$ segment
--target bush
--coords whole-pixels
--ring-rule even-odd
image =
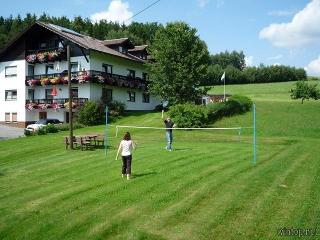
[[[69,130],[69,124],[68,123],[66,124],[61,124],[57,125],[58,130],[61,131],[65,131]]]
[[[226,116],[232,116],[237,114],[241,114],[251,110],[252,104],[252,102],[250,98],[243,96],[237,95],[233,95],[235,96],[230,97],[228,101],[220,103],[215,103],[209,104],[207,105],[208,113],[208,117],[210,122],[214,122]]]
[[[190,127],[203,127],[208,123],[208,119],[207,110],[205,106],[190,104],[179,104],[169,108],[169,113],[168,111],[169,116],[173,119],[174,123],[179,127],[187,128]]]
[[[79,109],[78,116],[78,120],[81,124],[89,126],[96,125],[102,123],[102,120],[101,115],[99,109],[99,107],[97,103],[92,101],[88,101]]]
[[[68,131],[69,129],[69,123],[65,124],[63,124],[55,125],[59,131]],[[73,129],[77,129],[85,127],[83,126],[85,125],[75,122],[77,123],[73,123]]]
[[[24,135],[28,137],[31,136],[32,136],[35,134],[31,131],[29,131],[25,129],[24,131]]]
[[[109,115],[108,115],[111,121],[118,118],[124,114],[124,109],[125,111],[126,105],[124,103],[117,101],[113,101],[107,104],[109,109]]]
[[[48,124],[46,128],[47,133],[57,133],[59,130],[57,126],[52,124]]]
[[[47,127],[42,127],[40,128],[35,132],[39,135],[46,135],[47,133]]]

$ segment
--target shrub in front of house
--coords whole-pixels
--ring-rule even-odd
[[[252,104],[252,100],[249,98],[245,96],[238,95],[234,95],[229,98],[228,101],[219,103],[211,103],[207,105],[209,121],[213,123],[214,122],[224,117],[228,116],[232,116],[237,114],[241,114],[251,110]]]
[[[78,114],[78,122],[84,125],[88,126],[97,125],[102,123],[102,118],[100,112],[99,106],[96,102],[92,101],[88,101],[81,107],[80,108]]]
[[[59,130],[57,126],[52,124],[48,124],[46,127],[47,134],[48,133],[57,133]]]
[[[228,99],[228,101],[219,103],[212,103],[205,106],[201,105],[189,104],[180,104],[170,107],[168,114],[173,120],[175,124],[179,127],[185,128],[194,127],[198,128],[207,126],[222,118],[244,113],[251,110],[252,104],[251,99],[245,96],[235,95]]]
[[[180,104],[173,106],[169,107],[168,115],[171,117],[173,121],[178,127],[187,128],[193,127],[197,128],[206,126],[208,123],[208,116],[206,107],[201,105],[197,105],[189,103],[185,104]]]
[[[123,116],[126,106],[124,103],[117,101],[113,101],[107,104],[108,106],[109,112],[109,116],[112,120],[112,118],[115,119],[121,116]]]

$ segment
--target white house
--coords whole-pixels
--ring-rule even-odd
[[[126,110],[151,110],[161,103],[159,99],[147,93],[147,85],[148,75],[144,64],[148,56],[145,46],[134,46],[128,38],[101,41],[55,25],[36,22],[11,42],[7,46],[0,54],[0,123],[23,127],[30,122],[45,118],[56,118],[64,122],[68,122],[68,109],[66,109],[69,94],[68,89],[67,72],[66,45],[71,45],[71,62],[73,102],[75,106],[74,111],[88,100],[100,101],[102,98],[106,101],[119,101],[126,104]]]

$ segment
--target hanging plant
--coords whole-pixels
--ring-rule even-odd
[[[41,52],[43,53],[38,53],[37,56],[37,60],[41,63],[46,62],[48,59],[48,52]]]
[[[36,109],[37,105],[34,103],[29,103],[27,104],[26,105],[26,110],[30,111]]]
[[[45,78],[47,77],[43,78],[40,80],[42,86],[49,85],[50,83],[50,82],[49,78]]]
[[[68,109],[69,109],[69,102],[66,102],[64,105],[65,108]],[[72,108],[75,108],[76,106],[76,105],[73,101],[72,103]]]
[[[35,54],[31,54],[26,56],[26,61],[29,63],[35,63],[37,60],[37,55]]]
[[[60,78],[58,77],[54,77],[50,79],[50,83],[54,85],[57,84],[61,83],[60,82]]]
[[[27,81],[28,85],[31,86],[35,86],[40,85],[40,80],[36,79],[31,79]]]

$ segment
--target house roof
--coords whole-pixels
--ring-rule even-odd
[[[119,45],[123,44],[127,42],[129,42],[133,45],[129,39],[130,38],[120,38],[118,39],[108,39],[103,41],[103,44],[107,46],[115,45]]]
[[[38,21],[37,22],[17,36],[14,40],[10,42],[7,46],[0,54],[3,53],[17,41],[23,35],[35,25],[38,25],[64,38],[78,45],[83,48],[88,49],[94,50],[103,53],[113,55],[119,57],[137,62],[144,62],[143,60],[130,54],[127,55],[119,52],[109,47],[104,45],[105,41],[103,41],[81,34],[69,29],[58,26],[53,24],[49,24]],[[132,44],[130,40],[126,38],[121,40],[128,41]],[[117,39],[113,40],[106,40],[109,41],[113,41],[115,42],[121,39]]]
[[[146,50],[146,47],[147,49],[148,45],[139,45],[141,46],[136,46],[132,49],[127,50],[130,52],[136,52]]]

